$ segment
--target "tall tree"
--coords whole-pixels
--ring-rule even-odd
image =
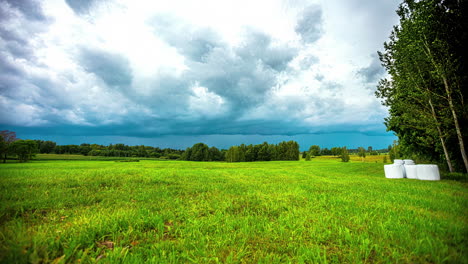
[[[377,89],[376,95],[381,98],[384,105],[388,106],[390,115],[385,121],[387,128],[395,132],[399,138],[401,151],[424,157],[436,161],[444,159],[450,172],[455,170],[453,162],[468,172],[468,162],[465,146],[468,130],[459,124],[468,122],[467,107],[465,103],[466,89],[468,79],[467,68],[467,53],[465,45],[468,39],[468,29],[466,19],[467,1],[435,0],[404,0],[396,12],[400,17],[400,25],[394,27],[389,41],[384,44],[384,52],[379,53],[380,59],[387,70],[391,78],[381,80]]]
[[[190,160],[195,161],[208,161],[209,159],[209,148],[206,144],[202,143],[197,143],[192,146],[191,151]]]
[[[2,154],[3,158],[3,163],[5,163],[9,152],[10,152],[11,149],[10,148],[12,143],[18,140],[16,137],[16,133],[12,131],[6,130],[2,130],[4,131],[0,131],[0,137],[2,138],[2,142],[0,145],[0,154]]]

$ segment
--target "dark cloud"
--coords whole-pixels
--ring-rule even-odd
[[[279,73],[285,70],[288,64],[297,54],[297,50],[292,47],[278,45],[274,45],[272,38],[260,32],[247,30],[245,34],[243,44],[236,48],[231,48],[227,46],[219,46],[211,50],[210,53],[205,55],[203,62],[193,62],[189,64],[191,68],[190,73],[193,79],[198,81],[202,86],[206,87],[211,91],[227,100],[231,107],[231,115],[238,115],[264,102],[269,93],[277,85],[277,77]]]
[[[15,58],[23,58],[29,60],[34,59],[33,50],[30,44],[31,41],[47,27],[50,21],[46,18],[38,1],[13,0],[9,0],[2,3],[0,1],[0,38],[2,46],[2,56],[11,56]]]
[[[245,41],[243,45],[235,51],[243,58],[250,60],[258,60],[266,66],[278,72],[285,70],[289,62],[297,55],[298,51],[295,47],[289,47],[285,45],[275,45],[275,44],[270,36],[258,31],[248,30],[245,35]]]
[[[23,58],[30,59],[33,55],[33,51],[29,44],[29,40],[25,38],[13,31],[5,29],[0,27],[0,38],[4,43],[4,49],[15,58]]]
[[[1,77],[1,76],[8,75],[12,76],[13,75],[18,75],[22,72],[20,68],[9,59],[5,56],[5,57],[0,56],[0,79]]]
[[[22,13],[23,13],[26,18],[30,20],[44,20],[46,19],[39,1],[29,0],[4,0],[5,2],[9,4],[10,7],[18,10]],[[6,18],[10,17],[7,15],[9,12],[0,8],[1,12],[0,11],[0,16],[6,14]]]
[[[68,6],[78,15],[88,14],[91,9],[93,6],[97,1],[98,0],[65,0]]]
[[[385,72],[385,70],[383,66],[382,66],[377,54],[376,53],[371,55],[372,59],[370,64],[366,67],[359,69],[357,73],[364,78],[365,82],[370,83],[374,83],[378,82],[378,81]]]
[[[323,34],[322,29],[322,22],[323,24],[322,15],[322,11],[321,7],[316,5],[311,5],[302,12],[302,16],[298,20],[295,30],[301,37],[304,42],[308,43],[312,43],[318,40]]]
[[[275,87],[279,73],[286,70],[288,64],[299,53],[296,48],[277,43],[268,35],[252,29],[245,29],[242,44],[234,48],[219,40],[222,38],[212,30],[205,28],[194,28],[193,26],[181,24],[179,20],[165,16],[158,16],[148,22],[154,29],[157,36],[161,37],[170,45],[178,50],[186,58],[186,64],[189,68],[184,76],[188,86],[197,83],[206,88],[211,92],[222,97],[225,102],[229,107],[229,111],[223,115],[228,116],[237,116],[264,102],[270,91]]]
[[[132,72],[129,63],[128,59],[121,55],[107,52],[102,50],[95,50],[86,48],[82,48],[79,56],[79,60],[83,68],[88,72],[93,73],[104,81],[107,85],[112,86],[122,87],[129,86],[132,81]]]

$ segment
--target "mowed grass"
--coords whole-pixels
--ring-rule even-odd
[[[36,161],[24,164],[10,163],[0,165],[0,263],[50,262],[59,263],[221,263],[467,263],[468,208],[468,184],[446,180],[435,182],[384,178],[383,163],[357,162],[343,163],[331,158],[315,158],[311,161],[232,163],[143,160],[139,162],[91,161]]]

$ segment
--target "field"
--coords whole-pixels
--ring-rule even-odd
[[[229,163],[143,160],[139,162],[118,162],[106,160],[38,160],[24,164],[14,163],[0,164],[0,263],[95,263],[193,263],[443,263],[467,263],[468,229],[468,183],[446,180],[435,182],[404,179],[392,180],[384,178],[382,162],[357,162],[341,163],[335,158],[318,157],[309,162],[275,162]]]

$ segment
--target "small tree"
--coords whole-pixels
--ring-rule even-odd
[[[350,159],[348,151],[346,147],[343,147],[341,151],[341,158],[342,162],[349,162]]]
[[[394,162],[394,159],[398,159],[400,157],[399,148],[400,148],[397,142],[398,141],[394,141],[393,145],[389,151],[389,155],[391,162]]]
[[[311,156],[309,152],[306,154],[305,161],[311,161]]]
[[[358,150],[358,156],[361,157],[361,160],[364,161],[364,159],[366,156],[366,152],[364,148],[363,147],[359,147]]]
[[[309,148],[309,152],[312,157],[319,156],[320,156],[320,147],[317,145],[313,145]]]

